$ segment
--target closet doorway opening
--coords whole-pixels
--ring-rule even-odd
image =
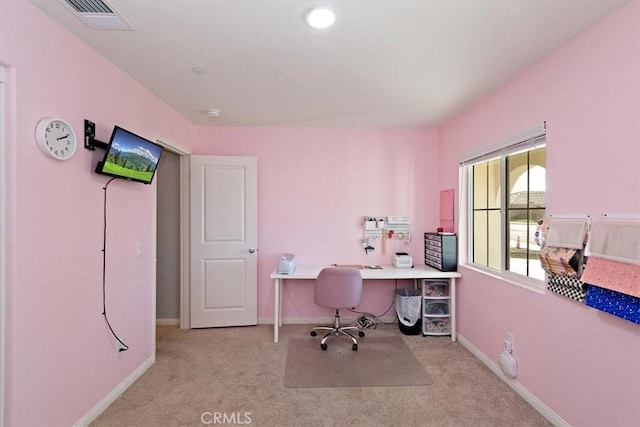
[[[156,290],[154,297],[154,326],[171,325],[178,325],[184,329],[191,328],[187,317],[183,305],[189,303],[189,295],[182,295],[183,289],[188,288],[185,284],[189,284],[189,240],[189,198],[188,175],[190,152],[175,144],[156,138],[156,142],[165,149],[156,173]]]

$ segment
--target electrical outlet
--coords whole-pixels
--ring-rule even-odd
[[[139,241],[137,241],[135,247],[136,245],[136,257],[141,257],[142,255],[142,243]]]

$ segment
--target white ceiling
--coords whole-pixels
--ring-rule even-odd
[[[110,4],[135,27],[135,31],[91,30],[59,0],[30,0],[39,8],[197,125],[238,126],[397,127],[433,127],[469,106],[624,4],[627,0],[445,0],[415,1],[352,0],[348,1],[300,0],[109,0]],[[312,30],[302,21],[307,10],[321,5],[330,6],[337,15],[336,24],[327,30]],[[207,108],[221,109],[220,118],[211,120],[206,113]],[[208,72],[201,76],[190,71],[197,66],[206,68]]]

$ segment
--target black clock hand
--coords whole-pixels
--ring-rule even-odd
[[[59,140],[67,138],[71,135],[68,134],[62,137],[57,138],[57,140]]]

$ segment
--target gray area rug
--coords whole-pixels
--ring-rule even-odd
[[[289,340],[285,367],[284,386],[290,388],[355,387],[414,386],[422,386],[432,384],[432,380],[424,368],[401,338],[397,336],[387,337],[366,337],[358,339],[358,351],[352,351],[351,341],[340,338],[329,339],[327,351],[320,350],[320,337],[312,338],[293,338]]]

